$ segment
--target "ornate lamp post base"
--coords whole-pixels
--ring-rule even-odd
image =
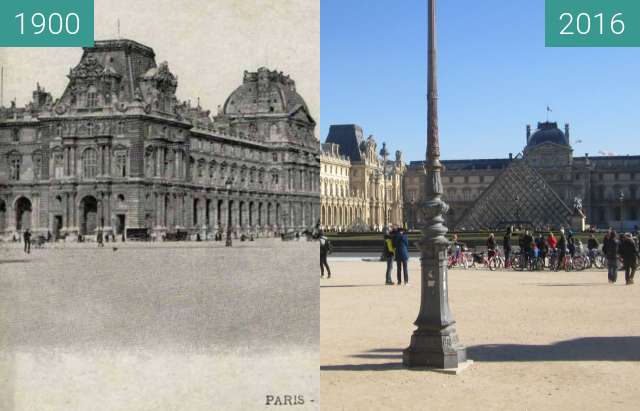
[[[403,366],[410,368],[425,367],[443,369],[455,369],[467,362],[466,348],[459,343],[457,335],[455,331],[455,327],[452,326],[447,329],[442,330],[440,333],[436,331],[426,331],[416,330],[412,336],[410,346],[403,351]]]
[[[424,236],[420,243],[421,253],[421,305],[418,317],[414,324],[418,326],[411,338],[410,346],[403,351],[403,366],[411,368],[425,367],[443,369],[457,369],[467,361],[466,348],[460,344],[456,331],[455,322],[448,303],[447,250],[449,243],[444,235],[447,231],[443,224],[443,214],[447,214],[448,206],[440,199],[426,200],[421,209],[428,222],[423,232]],[[440,186],[439,170],[436,166],[436,170],[430,170],[429,175],[434,178],[436,187]]]

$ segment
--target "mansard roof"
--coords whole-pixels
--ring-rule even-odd
[[[360,126],[353,124],[347,124],[345,125],[331,125],[330,128],[329,133],[325,141],[327,143],[333,143],[340,146],[340,154],[348,158],[352,161],[362,161],[360,147],[363,140],[363,132]]]

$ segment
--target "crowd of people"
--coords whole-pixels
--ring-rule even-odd
[[[538,258],[545,262],[550,254],[556,255],[558,263],[554,269],[558,270],[563,269],[567,261],[566,257],[575,258],[577,253],[583,252],[582,242],[576,237],[572,231],[560,228],[558,237],[551,231],[545,236],[542,232],[535,235],[526,229],[518,238],[518,243],[525,265],[531,260]],[[640,255],[639,251],[638,238],[630,233],[618,234],[610,227],[602,240],[602,254],[606,257],[609,282],[613,284],[617,281],[618,266],[621,260],[625,275],[627,285],[633,284],[634,277]],[[506,269],[511,264],[512,242],[514,236],[513,228],[509,227],[504,235],[502,243]],[[594,260],[600,251],[600,243],[592,231],[587,241],[587,254],[590,259]],[[486,241],[487,251],[489,258],[496,255],[497,245],[495,237],[492,232]]]
[[[610,228],[599,242],[594,231],[589,234],[585,247],[571,229],[560,228],[556,235],[553,231],[535,233],[525,229],[516,233],[512,227],[508,227],[502,239],[502,244],[504,267],[509,269],[514,260],[524,267],[529,267],[532,262],[540,264],[541,269],[547,268],[557,271],[567,269],[567,265],[576,269],[572,261],[578,256],[586,256],[592,261],[596,261],[597,256],[602,261],[606,261],[609,283],[613,284],[617,282],[619,266],[625,271],[625,284],[632,285],[640,256],[638,237],[630,233],[618,234]],[[381,259],[386,262],[385,285],[409,285],[408,265],[409,253],[409,239],[405,228],[398,227],[385,231],[384,236],[384,246]],[[328,256],[332,251],[331,241],[320,231],[320,254],[321,276],[331,278],[331,272],[328,262]],[[486,241],[486,258],[473,254],[474,262],[486,261],[498,256],[499,242],[494,233],[490,233]],[[464,259],[463,253],[464,245],[454,232],[450,240],[449,263]],[[397,280],[394,284],[392,275],[395,265]],[[516,245],[520,251],[514,255]]]

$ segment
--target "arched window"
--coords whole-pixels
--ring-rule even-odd
[[[95,178],[97,174],[97,150],[90,148],[84,151],[82,156],[83,166],[83,174],[84,178]]]

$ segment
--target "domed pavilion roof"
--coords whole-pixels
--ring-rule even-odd
[[[288,75],[262,67],[255,72],[245,72],[243,83],[226,100],[223,111],[225,115],[260,114],[270,113],[277,114],[289,113],[301,106],[308,112],[306,104],[303,99],[296,91],[295,83]]]
[[[528,146],[533,146],[548,142],[563,145],[570,146],[569,140],[565,133],[559,129],[556,122],[544,122],[542,123],[538,123],[538,129],[533,133],[529,139]]]

